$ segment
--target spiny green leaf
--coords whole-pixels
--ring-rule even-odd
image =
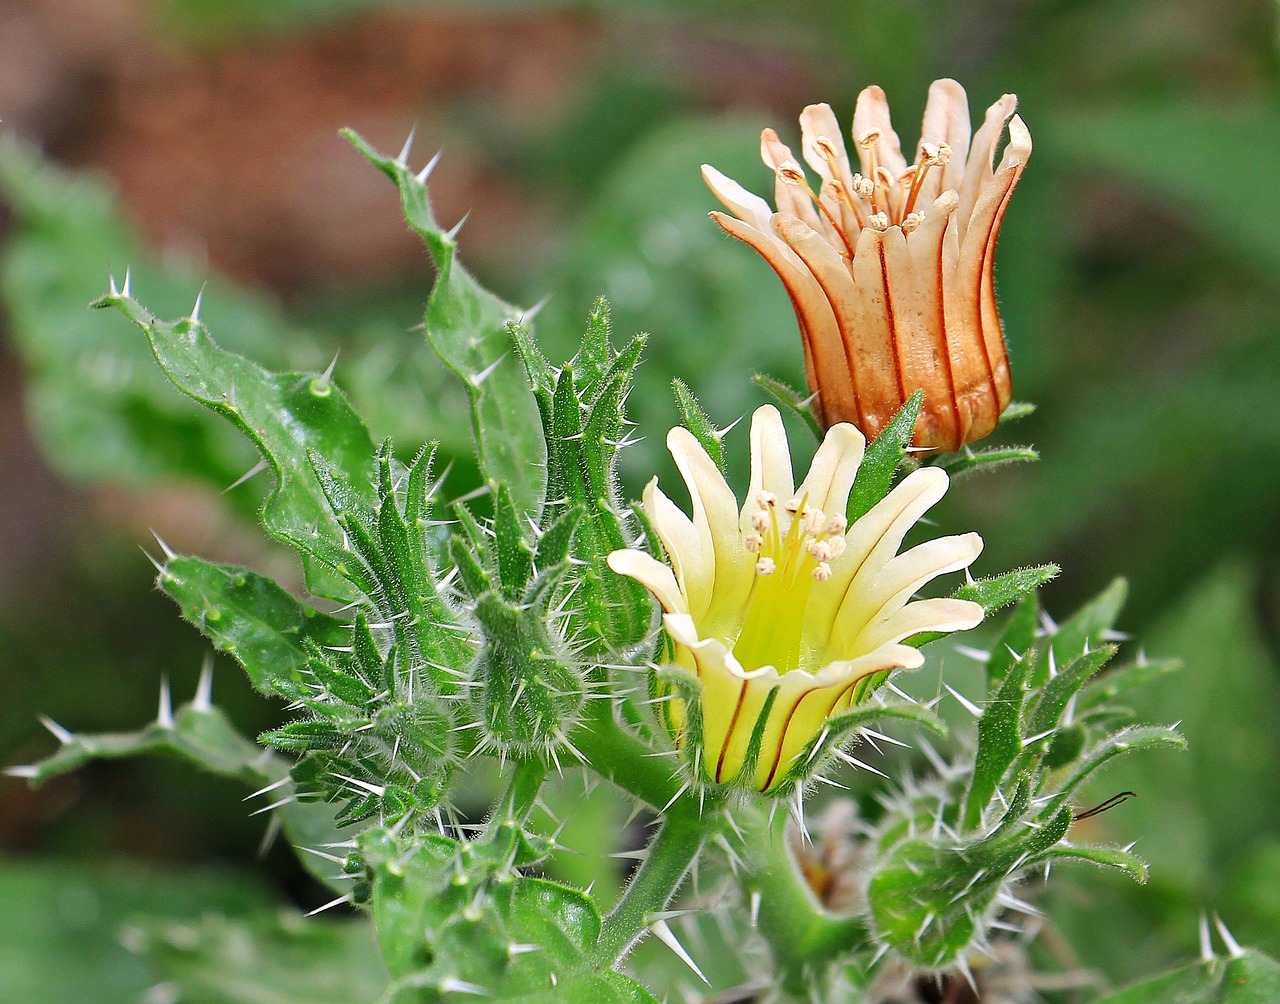
[[[823,440],[823,431],[812,408],[812,395],[803,395],[788,384],[783,381],[763,373],[755,373],[752,378],[752,382],[764,391],[784,408],[802,419],[818,441]]]
[[[334,618],[296,600],[272,580],[242,567],[215,564],[196,557],[175,556],[165,563],[157,579],[158,587],[178,603],[185,618],[200,629],[217,647],[232,655],[245,669],[256,688],[263,692],[296,696],[299,692],[299,675],[307,660],[306,641],[322,646],[344,646],[349,640],[348,627]]]
[[[672,386],[682,423],[694,436],[722,473],[726,472],[722,445],[723,435],[715,426],[685,382],[678,378],[672,380]]]
[[[367,160],[396,183],[406,220],[424,240],[438,273],[426,309],[425,328],[428,341],[444,363],[461,379],[470,396],[473,433],[480,465],[491,487],[506,484],[519,511],[535,516],[543,496],[545,452],[532,393],[519,360],[509,323],[522,323],[526,312],[504,302],[481,285],[458,261],[453,233],[443,230],[434,218],[425,183],[404,162],[379,154],[352,130],[343,130],[343,134]]]
[[[955,598],[969,600],[979,603],[988,615],[1019,599],[1055,577],[1061,570],[1055,563],[1017,569],[997,576],[980,579],[962,586],[953,593]],[[1078,650],[1070,656],[1079,655]]]
[[[999,784],[1021,750],[1021,723],[1023,707],[1027,697],[1026,682],[1031,666],[1028,660],[1020,659],[1011,668],[995,695],[989,701],[978,723],[978,744],[972,781],[965,805],[964,828],[971,831],[980,825],[984,811]]]
[[[94,307],[117,307],[143,330],[163,371],[180,390],[233,424],[256,446],[276,474],[277,484],[261,510],[264,525],[272,535],[331,568],[345,555],[344,538],[308,459],[313,453],[343,471],[352,491],[372,508],[375,500],[371,462],[375,450],[367,431],[345,397],[326,374],[270,373],[259,365],[216,344],[201,322],[189,318],[164,323],[144,310],[135,300],[113,293],[93,303]],[[312,593],[348,599],[351,593],[310,562],[307,577]]]
[[[945,459],[939,461],[934,465],[946,470],[952,480],[979,472],[985,472],[998,467],[1014,463],[1035,461],[1039,459],[1039,452],[1032,447],[1020,446],[994,447],[974,452],[966,446],[960,453],[947,455]]]
[[[868,446],[850,493],[846,514],[850,524],[861,518],[888,494],[899,466],[908,454],[906,448],[910,442],[923,401],[923,391],[917,390]]]
[[[1245,949],[1236,957],[1219,957],[1186,965],[1104,997],[1096,1004],[1271,1004],[1280,999],[1280,964],[1256,950]]]

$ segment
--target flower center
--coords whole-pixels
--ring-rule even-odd
[[[807,505],[807,495],[790,500],[784,507],[789,517],[779,516],[777,495],[766,491],[757,496],[758,511],[752,517],[753,530],[745,536],[745,547],[758,556],[755,568],[757,576],[742,629],[733,652],[747,672],[770,664],[781,674],[797,668],[801,661],[801,645],[809,597],[815,584],[827,581],[832,575],[830,563],[844,551],[846,520],[841,514],[827,518],[821,510]]]
[[[847,179],[835,145],[828,137],[818,136],[813,147],[826,162],[832,176],[824,182],[819,193],[813,190],[799,165],[788,161],[777,168],[777,175],[784,183],[802,186],[844,245],[843,256],[852,260],[856,246],[856,233],[851,238],[848,223],[885,232],[890,226],[900,226],[905,233],[910,233],[924,221],[924,211],[915,211],[918,198],[931,169],[949,164],[953,150],[946,144],[922,143],[915,163],[895,178],[890,170],[878,163],[877,146],[881,136],[880,130],[870,129],[857,138],[858,145],[866,152],[868,175],[857,173]]]

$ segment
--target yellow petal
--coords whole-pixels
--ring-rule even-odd
[[[668,613],[688,613],[687,601],[680,589],[675,575],[669,566],[638,550],[627,549],[612,551],[606,560],[613,572],[633,578],[647,588],[659,601]]]
[[[648,484],[643,492],[642,504],[647,517],[656,532],[670,562],[681,591],[685,597],[686,609],[696,616],[703,616],[710,604],[714,583],[714,554],[709,540],[699,533],[692,520],[662,492],[655,477]]]
[[[810,505],[820,509],[828,516],[845,515],[849,493],[864,455],[866,439],[852,424],[841,423],[830,427],[814,457],[807,477],[795,494],[802,497],[807,495]]]

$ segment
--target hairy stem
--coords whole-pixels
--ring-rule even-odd
[[[602,966],[612,967],[623,957],[669,904],[679,888],[714,824],[698,815],[693,806],[683,806],[668,814],[660,832],[650,845],[645,859],[615,906],[604,919],[599,940],[595,949],[596,962]]]
[[[824,909],[806,882],[787,845],[787,813],[779,812],[771,821],[760,812],[744,824],[748,869],[743,881],[744,890],[756,904],[758,931],[769,942],[779,972],[789,992],[807,997],[808,978],[834,962],[868,946],[866,927],[858,918],[835,915]]]
[[[662,810],[675,800],[680,784],[673,775],[672,762],[669,758],[653,756],[652,749],[619,726],[607,702],[593,701],[594,706],[581,726],[574,733],[571,739],[593,769],[625,791],[647,803],[655,809]]]

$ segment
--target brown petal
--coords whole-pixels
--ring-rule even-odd
[[[725,214],[712,211],[711,218],[726,232],[754,248],[767,260],[781,279],[795,310],[804,348],[807,383],[811,389],[819,388],[819,373],[832,371],[845,366],[838,326],[830,304],[814,276],[794,251],[770,232],[762,232]],[[820,392],[817,403],[818,417],[824,428],[840,419],[830,417]]]
[[[974,137],[964,170],[964,176],[959,190],[960,200],[960,233],[962,240],[968,228],[969,220],[982,188],[992,176],[994,153],[1004,129],[1005,124],[1016,109],[1017,100],[1014,94],[1005,94],[987,110],[983,124]]]
[[[891,124],[889,109],[884,91],[878,86],[873,85],[864,89],[859,95],[855,108],[852,131],[854,143],[869,129],[877,129],[882,133],[875,150],[879,165],[886,167],[897,177],[906,169],[907,164],[902,153],[899,139]],[[858,150],[862,166],[860,171],[868,176],[870,164],[865,151],[859,145]]]
[[[834,149],[838,166],[838,173],[833,176],[848,184],[853,176],[839,123],[829,105],[823,103],[807,106],[799,117],[802,133],[802,148],[806,162],[826,181],[833,177],[829,163],[816,147],[816,141],[820,138],[827,140]]]
[[[816,283],[827,304],[832,323],[820,356],[815,355],[815,380],[809,385],[818,392],[818,402],[825,429],[844,420],[857,426],[870,438],[862,397],[861,378],[854,349],[861,334],[850,325],[859,312],[857,305],[860,295],[850,275],[847,263],[820,235],[795,218],[779,215],[772,221],[779,236],[801,261]]]
[[[775,203],[778,212],[793,215],[803,220],[816,230],[821,228],[817,213],[808,194],[802,186],[784,181],[780,176],[775,179]],[[800,164],[791,151],[779,138],[773,129],[764,129],[761,135],[761,153],[764,163],[776,174],[784,165],[792,165],[799,169]]]
[[[948,165],[930,170],[917,201],[917,205],[927,205],[947,190],[958,190],[961,184],[968,155],[971,132],[970,118],[965,89],[955,80],[945,78],[934,81],[931,85],[922,124],[921,143],[948,144],[953,154]]]
[[[720,202],[738,218],[759,230],[767,228],[769,219],[773,211],[765,200],[743,188],[740,184],[724,175],[714,167],[704,164],[702,168],[702,175],[705,182]]]

